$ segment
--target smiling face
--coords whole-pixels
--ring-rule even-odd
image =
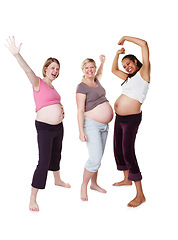
[[[93,62],[89,62],[85,64],[83,70],[82,70],[85,76],[85,78],[94,78],[95,77],[96,69],[95,64]]]
[[[48,67],[45,67],[45,73],[46,77],[47,77],[52,81],[56,79],[58,77],[60,68],[58,64],[56,62],[52,62]]]
[[[138,71],[137,60],[135,60],[133,61],[128,58],[126,58],[122,60],[122,64],[124,69],[130,74],[133,74]]]

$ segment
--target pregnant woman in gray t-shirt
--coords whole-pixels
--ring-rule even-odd
[[[78,112],[79,137],[82,142],[86,141],[88,149],[89,154],[89,158],[85,166],[83,177],[83,182],[81,188],[81,200],[88,201],[87,188],[89,180],[91,179],[91,189],[96,190],[103,193],[107,192],[97,184],[97,178],[98,170],[101,164],[101,160],[103,155],[108,132],[108,123],[112,120],[113,116],[113,110],[105,96],[105,89],[101,85],[99,81],[102,75],[103,65],[105,61],[105,56],[101,55],[100,58],[101,64],[96,74],[96,62],[92,59],[85,59],[82,64],[82,69],[84,76],[81,83],[77,86],[76,97]]]

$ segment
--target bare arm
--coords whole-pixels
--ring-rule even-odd
[[[124,80],[126,80],[128,76],[128,74],[120,70],[119,69],[118,62],[119,56],[120,54],[124,54],[125,53],[125,49],[123,48],[119,50],[116,52],[116,53],[115,57],[113,61],[112,68],[112,73],[119,77],[120,78]]]
[[[100,55],[100,58],[99,56],[101,63],[97,71],[96,76],[97,79],[100,80],[102,76],[104,63],[105,63],[105,56],[104,55]]]
[[[78,120],[79,132],[79,137],[82,142],[87,141],[87,137],[84,131],[84,112],[85,104],[86,96],[85,94],[77,93],[76,96],[76,100],[78,112],[77,116]]]
[[[31,68],[30,68],[26,62],[22,57],[20,54],[20,49],[22,44],[21,44],[17,47],[15,44],[15,39],[14,37],[10,38],[10,36],[8,41],[7,39],[7,44],[6,46],[12,54],[13,54],[17,61],[24,71],[29,79],[31,83],[35,88],[39,86],[39,79],[35,74]]]

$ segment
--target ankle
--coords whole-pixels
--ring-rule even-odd
[[[83,182],[81,185],[81,187],[83,187],[87,188],[88,184],[88,183]]]
[[[137,192],[136,197],[140,198],[144,198],[142,197],[146,198],[145,197],[143,191],[142,193],[138,193]]]
[[[35,196],[31,196],[30,199],[30,203],[34,204],[35,202],[36,204],[36,197]]]
[[[94,186],[98,185],[96,181],[91,181],[91,185]]]

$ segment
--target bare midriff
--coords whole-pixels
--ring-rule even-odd
[[[112,120],[113,116],[113,110],[110,104],[108,103],[110,102],[105,102],[103,103],[98,105],[93,109],[89,111],[85,112],[84,116],[95,121],[105,124],[109,123]]]
[[[137,114],[141,112],[141,103],[137,100],[129,97],[123,94],[121,95],[120,95],[118,99],[116,101],[114,105],[115,112],[119,115],[128,115]]]
[[[52,105],[44,107],[37,112],[36,120],[42,122],[49,124],[54,125],[61,123],[63,119],[62,109],[60,104],[56,104]]]

